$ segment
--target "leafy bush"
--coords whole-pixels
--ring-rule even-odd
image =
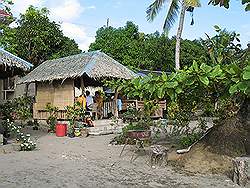
[[[33,101],[31,97],[17,97],[19,98],[15,98],[12,100],[0,105],[0,112],[5,120],[10,119],[10,120],[15,119],[26,120],[32,118],[33,113],[32,110]]]
[[[15,111],[14,111],[16,114],[18,119],[22,120],[26,120],[32,118],[33,113],[32,110],[33,101],[31,97],[26,97],[22,96],[24,97],[20,97],[13,99],[12,103]]]
[[[67,106],[65,107],[66,111],[66,115],[69,122],[70,127],[70,131],[73,132],[74,132],[74,127],[76,123],[76,120],[79,119],[84,119],[85,115],[85,110],[79,101],[77,102],[76,102],[71,106]]]
[[[123,123],[124,122],[133,122],[137,121],[139,111],[135,108],[130,106],[129,106],[126,112],[122,114]]]
[[[57,116],[58,108],[54,106],[50,103],[47,103],[45,108],[46,112],[50,113],[49,114],[48,119],[46,121],[50,128],[51,129],[49,130],[54,132],[55,131],[55,127],[57,120]]]
[[[181,138],[180,141],[180,145],[183,147],[188,147],[192,145],[194,143],[200,139],[201,135],[200,133],[194,133],[187,135]]]

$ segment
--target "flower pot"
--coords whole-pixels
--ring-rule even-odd
[[[151,130],[130,130],[127,132],[127,136],[132,139],[149,139],[151,135]]]
[[[81,134],[80,128],[74,128],[74,133],[75,137],[79,137]]]

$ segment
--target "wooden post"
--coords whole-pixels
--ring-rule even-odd
[[[84,89],[85,89],[83,77],[81,77],[80,82],[81,82],[81,86],[82,94],[86,93],[84,91]]]
[[[114,107],[114,116],[117,117],[118,117],[118,108],[117,103],[118,95],[118,91],[119,90],[115,89],[114,102],[115,106]]]

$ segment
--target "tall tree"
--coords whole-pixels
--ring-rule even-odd
[[[97,30],[95,42],[91,43],[89,50],[91,51],[96,50],[100,50],[106,53],[124,65],[135,68],[142,69],[165,71],[174,71],[174,57],[175,39],[174,37],[170,39],[164,34],[157,32],[149,34],[140,33],[138,26],[131,22],[127,22],[127,24],[123,27],[118,28],[108,27],[103,27]],[[187,66],[192,65],[193,59],[197,60],[201,57],[206,56],[206,52],[199,41],[183,40],[181,56],[181,66]]]
[[[186,10],[188,10],[193,11],[193,7],[199,7],[200,5],[200,1],[198,0],[169,0],[169,7],[166,18],[165,19],[163,27],[164,31],[168,32],[171,29],[175,22],[175,21],[180,13],[179,23],[177,31],[176,39],[175,60],[175,64],[176,70],[180,70],[180,49],[181,37],[183,29],[185,14]],[[146,12],[147,14],[147,18],[149,21],[153,21],[154,19],[167,1],[168,0],[154,0],[154,2],[148,7]]]
[[[30,6],[25,13],[21,15],[19,20],[17,20],[18,26],[17,28],[4,27],[3,35],[0,40],[0,45],[4,47],[7,50],[30,62],[36,66],[46,60],[56,58],[67,56],[80,53],[81,51],[75,41],[63,35],[63,33],[58,24],[53,21],[50,21],[48,17],[49,12],[46,8],[38,9],[32,6]]]

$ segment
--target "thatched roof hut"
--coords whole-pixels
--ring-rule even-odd
[[[30,70],[33,66],[33,65],[22,59],[16,56],[1,48],[0,49],[0,78],[4,78],[15,75],[19,74],[22,72],[26,72]]]
[[[46,112],[45,108],[46,104],[50,103],[54,106],[58,107],[58,119],[66,119],[65,110],[65,106],[73,104],[76,96],[75,93],[75,87],[79,88],[83,93],[86,86],[102,86],[102,79],[111,79],[115,78],[130,79],[136,77],[136,74],[132,71],[116,61],[107,55],[99,51],[94,51],[70,56],[58,59],[46,61],[40,65],[24,77],[20,79],[18,83],[36,83],[36,103],[34,104],[33,113],[34,111],[33,117],[36,119],[47,119],[49,114]]]
[[[87,77],[91,79],[97,80],[105,78],[116,78],[131,79],[137,75],[132,71],[116,61],[104,53],[97,51],[83,53],[76,55],[74,55],[58,59],[46,61],[40,65],[27,75],[20,80],[19,83],[41,82],[57,80],[65,80],[69,78],[73,79],[81,77]]]

